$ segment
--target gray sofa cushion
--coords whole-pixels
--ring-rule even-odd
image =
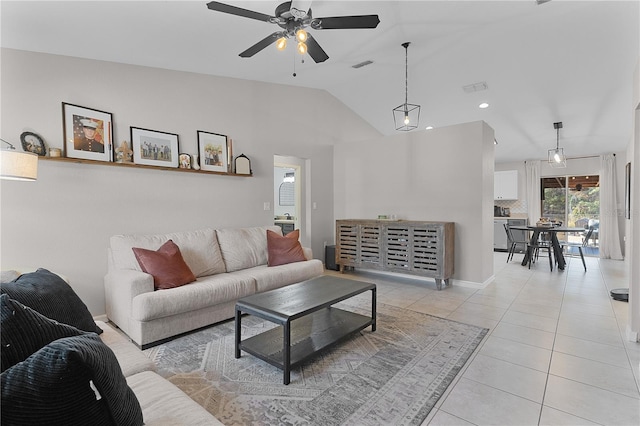
[[[132,249],[136,247],[151,250],[156,250],[170,239],[178,246],[185,262],[196,277],[212,275],[225,272],[225,266],[217,240],[216,232],[212,229],[203,229],[201,230],[189,231],[155,235],[118,235],[110,237],[110,245],[113,262],[116,269],[129,269],[143,271],[136,259]]]
[[[253,267],[267,264],[268,260],[267,238],[266,231],[270,230],[282,236],[282,229],[278,226],[271,226],[267,227],[240,228],[222,229],[218,229],[216,232],[227,272],[232,272]]]
[[[226,273],[200,278],[195,282],[187,285],[166,290],[144,293],[134,297],[132,304],[131,319],[138,321],[151,321],[156,319],[198,310],[238,299],[255,293],[255,281],[252,277]]]

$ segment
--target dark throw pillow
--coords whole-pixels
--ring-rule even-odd
[[[40,268],[35,272],[23,274],[15,280],[9,283],[3,283],[0,287],[0,292],[40,313],[49,318],[65,324],[71,325],[81,330],[100,334],[104,331],[96,325],[87,307],[69,285],[69,284],[57,275],[45,269]]]
[[[282,236],[272,231],[267,230],[268,264],[268,266],[275,266],[302,261],[306,261],[302,247],[299,241],[299,230],[295,230],[289,233],[285,236]]]
[[[8,295],[2,294],[0,298],[0,344],[1,372],[24,360],[40,349],[53,341],[61,338],[81,335],[86,333],[72,326],[60,323],[44,316],[17,301],[10,299]]]
[[[171,240],[169,240],[156,251],[136,247],[132,248],[135,256],[142,270],[147,273],[153,276],[155,289],[167,289],[181,286],[193,282],[196,278],[182,257],[179,247]]]
[[[134,393],[128,386],[113,352],[95,334],[89,333],[84,335],[59,339],[42,348],[25,360],[4,371],[1,376],[2,409],[0,413],[2,425],[62,425],[66,426],[79,425],[143,425],[143,418],[140,405]]]

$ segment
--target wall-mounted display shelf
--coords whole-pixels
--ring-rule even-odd
[[[62,157],[56,157],[42,156],[38,158],[42,160],[62,162],[80,163],[84,164],[108,166],[141,168],[153,170],[160,170],[191,173],[232,176],[247,177],[252,177],[252,174],[241,174],[224,172],[189,169],[169,167],[163,167],[137,164],[133,163],[121,163],[92,160]]]

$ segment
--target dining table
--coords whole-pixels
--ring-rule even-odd
[[[530,257],[533,256],[533,251],[531,246],[536,245],[541,234],[548,234],[550,240],[557,266],[559,270],[564,270],[566,264],[563,253],[563,250],[557,237],[557,233],[580,233],[584,232],[584,228],[578,227],[548,226],[530,225],[526,225],[524,226],[510,226],[510,229],[521,230],[532,232],[530,240],[530,245],[526,251],[521,264],[525,267],[529,262]]]

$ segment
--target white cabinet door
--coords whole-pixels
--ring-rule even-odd
[[[507,171],[496,171],[494,174],[494,200],[518,200],[518,170],[509,170]]]

